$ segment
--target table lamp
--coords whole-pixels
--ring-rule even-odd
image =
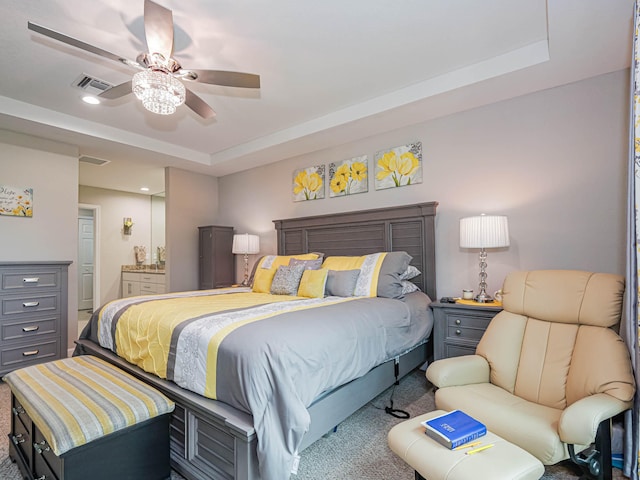
[[[240,254],[244,256],[244,279],[241,285],[244,286],[249,286],[248,271],[248,254],[257,254],[259,251],[259,236],[247,234],[237,234],[233,236],[232,254]]]
[[[494,300],[486,293],[487,286],[486,281],[487,275],[486,271],[487,263],[486,264],[487,256],[486,249],[506,247],[510,245],[509,240],[508,221],[506,216],[480,214],[480,216],[467,217],[460,220],[460,248],[480,248],[479,260],[480,272],[479,294],[473,299],[477,302],[482,303],[490,302]]]

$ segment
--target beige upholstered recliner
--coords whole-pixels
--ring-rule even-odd
[[[549,270],[511,273],[505,280],[503,288],[503,311],[494,317],[476,349],[476,354],[439,360],[429,366],[425,375],[437,387],[435,398],[437,408],[445,410],[461,409],[486,424],[490,430],[527,451],[547,466],[569,458],[581,466],[591,478],[606,479],[611,477],[610,438],[610,418],[632,407],[635,385],[629,353],[617,330],[620,321],[624,290],[624,279],[617,275],[577,271]],[[596,446],[588,455],[576,455],[594,442]]]

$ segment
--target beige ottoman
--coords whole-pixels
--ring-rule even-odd
[[[446,412],[437,410],[401,423],[393,427],[388,434],[388,443],[392,451],[401,458],[416,471],[416,479],[437,480],[463,480],[476,479],[507,480],[538,480],[544,473],[544,467],[540,461],[519,447],[490,432],[481,438],[483,445],[494,443],[493,447],[471,455],[466,455],[464,450],[450,450],[425,435],[421,422]]]

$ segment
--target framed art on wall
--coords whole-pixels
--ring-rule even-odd
[[[364,155],[339,162],[329,163],[329,197],[335,197],[363,193],[368,191],[368,156]]]
[[[405,145],[377,152],[374,158],[376,172],[375,183],[376,190],[392,188],[420,183],[422,183],[422,146],[421,142],[416,142]]]
[[[312,200],[324,198],[324,188],[325,166],[321,165],[319,166],[314,166],[301,169],[295,170],[293,174],[293,181],[292,185],[293,201],[295,202]]]
[[[0,185],[0,215],[27,217],[33,217],[33,189],[31,188],[14,187],[5,185]]]

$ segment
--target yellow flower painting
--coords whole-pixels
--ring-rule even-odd
[[[422,146],[421,142],[416,142],[411,144],[377,152],[374,158],[376,169],[375,186],[377,191],[378,190],[422,183]]]
[[[324,198],[324,189],[325,165],[315,166],[297,170],[294,171],[293,178],[293,200],[297,202]]]
[[[33,217],[33,190],[30,188],[22,188],[0,185],[0,215],[27,217]]]
[[[368,158],[366,154],[365,156],[355,157],[349,160],[329,164],[329,196],[334,197],[343,196],[366,192],[368,191]]]

